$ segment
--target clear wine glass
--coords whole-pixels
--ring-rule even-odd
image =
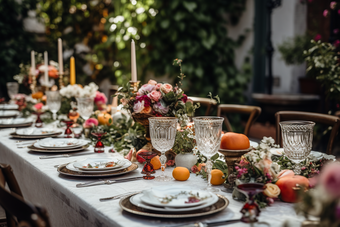
[[[94,99],[92,98],[85,97],[81,98],[76,98],[77,102],[77,105],[78,111],[81,117],[86,121],[90,117],[93,112],[94,104]]]
[[[8,82],[6,83],[7,89],[7,91],[9,96],[12,101],[14,97],[17,93],[18,95],[19,88],[19,84],[16,82]]]
[[[220,189],[213,188],[210,181],[211,179],[211,174],[212,166],[211,157],[216,154],[220,145],[222,128],[222,124],[225,118],[221,117],[205,116],[207,117],[193,117],[194,123],[196,140],[199,151],[208,159],[206,165],[208,177],[208,183],[207,190],[213,192],[218,192]]]
[[[157,150],[161,152],[161,156],[160,157],[162,173],[161,176],[156,177],[155,180],[160,181],[169,181],[172,179],[170,176],[166,176],[164,173],[166,160],[165,152],[171,149],[172,148],[174,144],[177,131],[177,127],[178,119],[174,117],[150,117],[152,118],[148,118],[149,122],[150,130],[150,134],[152,146]]]
[[[281,127],[282,135],[282,141],[285,155],[293,162],[295,163],[294,172],[296,174],[301,174],[301,162],[307,158],[310,153],[312,148],[313,134],[313,130],[315,123],[311,121],[284,121],[279,123]]]
[[[47,98],[46,102],[48,106],[48,107],[53,114],[53,120],[55,121],[57,116],[56,114],[59,110],[61,106],[61,96],[59,92],[60,91],[46,91],[46,98]]]

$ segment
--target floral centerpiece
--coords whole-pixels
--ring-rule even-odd
[[[199,103],[194,105],[192,100],[188,99],[183,90],[180,88],[181,82],[185,76],[182,72],[181,65],[182,60],[178,59],[174,59],[174,65],[180,66],[181,73],[179,77],[180,79],[179,85],[173,86],[168,83],[159,83],[154,80],[149,80],[148,83],[141,86],[136,93],[131,92],[131,88],[129,86],[120,88],[118,93],[118,97],[125,109],[129,110],[136,122],[139,122],[146,127],[148,132],[148,123],[147,118],[154,116],[178,117],[181,126],[186,126],[189,121],[189,117],[193,116],[195,111],[199,107]]]

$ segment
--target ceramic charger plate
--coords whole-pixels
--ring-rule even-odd
[[[101,173],[97,172],[95,173],[91,173],[83,171],[83,172],[78,171],[74,171],[67,168],[65,167],[69,164],[60,165],[57,170],[60,174],[69,176],[80,177],[96,177],[94,178],[103,177],[109,177],[121,175],[129,173],[138,169],[138,165],[135,163],[130,163],[132,164],[128,167],[124,169],[119,170],[110,172],[109,171],[105,171],[105,173]]]
[[[76,168],[80,170],[87,171],[106,171],[116,169],[121,167],[126,164],[126,161],[115,158],[87,158],[87,159],[75,162],[73,165]],[[108,167],[105,166],[105,164],[110,163],[114,163],[114,166]],[[93,166],[91,167],[93,168],[86,167],[89,165]],[[97,168],[95,167],[98,166]]]
[[[19,127],[27,127],[32,125],[33,123],[33,121],[29,119],[21,118],[17,118],[15,119],[11,118],[9,119],[0,119],[0,128],[4,128]]]
[[[173,219],[184,218],[199,217],[207,215],[210,215],[221,211],[225,209],[229,204],[229,200],[223,196],[219,195],[217,195],[218,199],[218,201],[212,205],[201,209],[196,210],[177,213],[166,211],[168,212],[155,212],[151,210],[147,210],[143,208],[139,207],[135,205],[130,202],[130,198],[138,193],[131,195],[125,197],[120,200],[119,204],[122,209],[130,213],[138,215],[150,217],[165,218],[169,218]]]
[[[62,132],[62,131],[58,129],[48,128],[25,128],[27,129],[22,129],[16,130],[16,134],[19,135],[27,135],[38,136],[53,135]]]
[[[47,139],[42,139],[35,144],[41,147],[45,147],[47,149],[61,149],[75,147],[79,146],[84,140],[81,140],[70,138],[57,139],[51,138],[45,138]]]
[[[77,172],[82,173],[95,173],[93,174],[102,173],[114,172],[118,171],[123,170],[131,166],[133,164],[128,160],[124,160],[124,161],[123,165],[119,167],[114,169],[104,170],[92,170],[94,171],[88,170],[83,170],[76,168],[73,164],[73,163],[68,164],[66,167],[68,170]]]
[[[138,207],[154,211],[169,212],[175,212],[173,213],[181,212],[192,211],[205,208],[212,205],[218,201],[218,196],[212,193],[212,199],[211,199],[200,205],[192,207],[179,208],[175,207],[176,208],[166,207],[157,207],[146,204],[141,200],[141,197],[144,195],[141,193],[130,197],[130,202],[134,205]]]

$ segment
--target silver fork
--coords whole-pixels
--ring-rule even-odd
[[[104,198],[100,198],[101,203],[102,201],[113,200],[119,199],[126,196],[139,193],[142,191],[136,191],[134,192],[123,193],[115,196]]]

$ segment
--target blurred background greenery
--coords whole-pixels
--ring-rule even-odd
[[[20,5],[17,1],[7,0],[0,0],[0,36],[1,42],[0,54],[1,90],[5,91],[5,81],[13,81],[13,76],[19,72],[19,63],[29,63],[30,56],[29,52],[33,49],[41,53],[46,50],[50,53],[48,58],[57,61],[57,39],[62,37],[64,53],[64,63],[67,69],[69,58],[73,55],[76,60],[77,83],[86,84],[91,81],[99,83],[107,77],[112,84],[122,84],[130,79],[130,43],[133,38],[136,42],[136,49],[139,79],[145,82],[150,78],[156,77],[175,83],[176,77],[179,73],[178,68],[172,66],[172,60],[176,58],[183,58],[183,71],[187,76],[182,87],[188,95],[206,97],[209,91],[219,95],[222,103],[245,103],[244,93],[251,75],[249,59],[245,59],[242,69],[238,70],[234,62],[235,55],[234,51],[244,40],[246,32],[236,40],[229,38],[226,25],[236,25],[245,8],[245,0],[217,0],[213,3],[203,0],[115,0],[22,0]],[[44,35],[23,30],[23,20],[27,17],[36,17],[47,27]],[[6,95],[7,91],[1,94]]]

